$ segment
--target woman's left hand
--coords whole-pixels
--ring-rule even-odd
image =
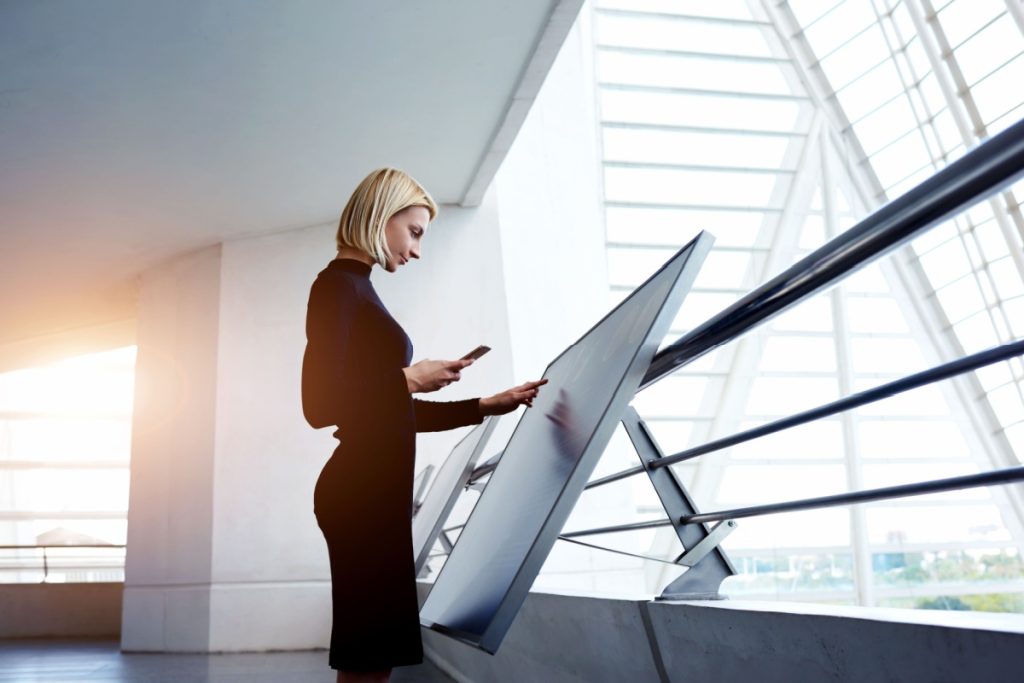
[[[501,415],[511,412],[522,404],[532,407],[533,399],[539,394],[539,387],[547,383],[547,378],[537,381],[530,381],[489,397],[479,399],[481,415]]]

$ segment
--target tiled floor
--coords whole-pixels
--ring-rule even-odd
[[[326,651],[237,654],[121,654],[117,640],[33,640],[0,640],[0,683],[72,683],[76,682],[103,683],[335,683],[335,673],[328,667]],[[451,679],[427,662],[420,666],[396,668],[391,678],[392,683],[451,683]]]

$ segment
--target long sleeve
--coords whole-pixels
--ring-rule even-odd
[[[465,426],[482,423],[483,417],[479,409],[479,399],[474,398],[465,400],[449,402],[436,402],[413,399],[417,432],[426,432],[443,431]]]
[[[372,327],[366,317],[364,301],[357,282],[346,276],[318,277],[311,289],[306,322],[307,344],[303,360],[302,377],[302,395],[303,413],[308,423],[315,428],[337,425],[350,434],[353,427],[375,424],[386,415],[396,416],[401,404],[410,400],[404,374],[397,363],[393,364],[382,358],[382,350],[387,344],[382,332]]]

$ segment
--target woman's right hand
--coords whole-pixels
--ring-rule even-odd
[[[460,379],[460,371],[474,362],[472,359],[447,361],[426,359],[418,362],[407,368],[403,368],[410,393],[429,393],[443,388]]]

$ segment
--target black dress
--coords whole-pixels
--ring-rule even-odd
[[[369,279],[371,266],[352,259],[335,259],[319,274],[311,288],[306,321],[307,344],[302,366],[302,401],[305,418],[315,429],[335,425],[339,444],[319,475],[314,494],[314,513],[327,542],[332,578],[333,618],[329,665],[338,670],[379,670],[422,662],[411,531],[411,514],[416,432],[444,430],[482,422],[477,399],[444,403],[422,401],[411,398],[402,368],[409,366],[413,350],[409,338],[380,301]]]

